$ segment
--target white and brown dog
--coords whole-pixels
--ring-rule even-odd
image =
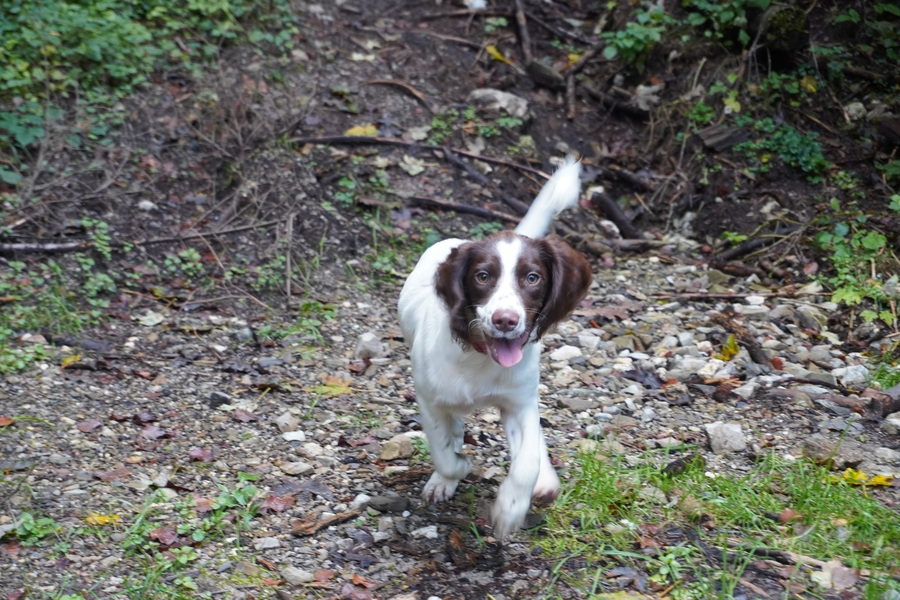
[[[569,314],[586,294],[593,277],[587,261],[557,236],[544,237],[555,214],[577,203],[580,191],[580,164],[569,159],[548,181],[515,231],[504,231],[477,242],[449,238],[425,251],[400,293],[399,319],[411,356],[417,400],[435,471],[423,489],[423,498],[434,503],[449,500],[471,467],[462,452],[464,430],[462,416],[487,406],[498,406],[509,445],[511,464],[508,476],[501,485],[492,512],[494,534],[501,538],[521,527],[533,497],[551,503],[559,493],[559,481],[549,457],[539,420],[538,391],[542,335]]]

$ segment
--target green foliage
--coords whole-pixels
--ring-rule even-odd
[[[282,50],[291,46],[296,27],[290,25],[292,19],[289,2],[285,0],[191,0],[181,3],[158,0],[97,0],[93,2],[70,0],[11,0],[4,6],[5,18],[0,20],[0,66],[0,96],[18,96],[31,100],[45,98],[47,93],[68,95],[77,88],[89,97],[109,92],[119,98],[146,82],[153,69],[164,65],[191,64],[207,60],[216,54],[221,45],[245,40],[254,43],[267,42]]]
[[[20,517],[15,533],[20,542],[25,546],[34,546],[39,544],[44,538],[56,534],[60,529],[60,525],[50,518],[44,517],[35,518],[31,513],[24,512]]]
[[[509,24],[508,20],[504,17],[486,17],[485,20],[484,29],[485,33],[493,33],[499,29],[507,27]]]
[[[871,55],[876,61],[883,62],[885,57],[888,64],[896,65],[900,60],[900,7],[895,2],[884,1],[874,3],[872,11],[865,11],[865,19],[856,9],[850,8],[833,19],[834,24],[849,23],[857,27],[857,31],[863,34],[865,41],[870,43],[859,44],[858,47],[861,51]],[[872,44],[879,46],[877,50]]]
[[[452,136],[455,130],[456,123],[460,115],[456,109],[451,108],[433,116],[430,126],[430,135],[428,141],[431,144],[440,144]]]
[[[868,302],[873,303],[875,309],[866,309],[859,314],[867,322],[879,320],[889,325],[895,324],[897,316],[889,304],[898,298],[898,278],[896,274],[884,281],[881,275],[892,266],[896,270],[899,265],[889,265],[890,253],[885,251],[887,247],[887,238],[883,233],[867,227],[868,218],[859,212],[841,213],[837,200],[833,199],[831,205],[836,215],[820,217],[820,221],[825,228],[815,236],[815,242],[818,247],[829,254],[834,270],[834,274],[819,276],[820,280],[834,290],[832,301],[853,306]],[[900,197],[895,207],[892,201],[892,208],[900,212]]]
[[[731,36],[736,35],[738,43],[742,47],[747,46],[751,40],[747,29],[748,23],[748,10],[765,11],[771,3],[771,0],[727,0],[720,2],[709,0],[683,0],[683,4],[689,11],[686,22],[693,27],[702,28],[704,36],[722,42],[727,46],[732,45]]]
[[[503,229],[503,224],[496,222],[482,222],[470,228],[469,235],[470,239],[479,240],[498,232]]]
[[[702,99],[701,101],[696,102],[687,115],[688,118],[695,127],[701,127],[710,124],[715,119],[716,115],[715,109],[707,104]]]
[[[722,238],[729,243],[733,245],[739,244],[747,240],[748,236],[744,234],[739,234],[735,232],[727,231],[722,233]]]
[[[638,9],[634,14],[634,20],[627,23],[624,29],[614,32],[603,32],[602,36],[606,41],[604,56],[609,59],[619,57],[627,64],[635,66],[639,71],[643,71],[644,65],[651,49],[662,39],[662,35],[666,30],[667,26],[674,24],[674,20],[665,13],[657,9],[646,11]]]
[[[886,163],[876,163],[876,167],[883,172],[886,179],[893,182],[896,181],[900,181],[900,160],[893,160]]]
[[[74,333],[80,331],[84,326],[98,322],[102,314],[97,308],[105,304],[101,296],[115,292],[115,285],[109,275],[92,272],[93,260],[82,255],[77,258],[80,269],[67,271],[59,264],[53,261],[32,266],[20,261],[10,261],[7,269],[0,269],[0,296],[13,300],[0,304],[0,373],[20,371],[46,356],[40,344],[21,346],[16,339],[23,333]],[[80,302],[85,299],[93,308],[85,309]]]
[[[428,143],[433,144],[441,144],[451,137],[457,130],[469,135],[476,135],[487,138],[500,136],[504,130],[515,130],[523,124],[522,119],[505,114],[496,117],[480,113],[474,106],[469,106],[461,111],[452,108],[435,115],[431,121]]]
[[[829,169],[830,164],[823,156],[820,145],[816,140],[817,132],[802,133],[792,126],[785,123],[778,125],[769,117],[756,121],[755,127],[760,136],[758,140],[751,140],[735,146],[735,150],[742,152],[749,158],[758,158],[760,164],[758,168],[761,172],[767,171],[772,154],[776,155],[785,163],[806,173],[809,181],[813,183],[822,182],[824,173]]]

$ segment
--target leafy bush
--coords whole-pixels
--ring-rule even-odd
[[[636,10],[634,16],[634,20],[629,22],[623,30],[612,32],[605,32],[601,35],[607,42],[604,52],[605,57],[609,59],[619,57],[628,64],[634,65],[641,72],[647,57],[650,51],[662,38],[667,26],[675,23],[672,18],[660,10],[652,10],[648,12],[641,10]]]
[[[224,44],[245,39],[254,43],[269,42],[280,48],[289,47],[295,28],[283,24],[291,22],[289,0],[195,0],[179,3],[162,0],[98,0],[91,2],[72,0],[10,0],[5,3],[0,24],[0,99],[16,96],[31,100],[45,98],[48,92],[68,96],[73,89],[80,89],[89,97],[110,93],[120,97],[146,82],[153,69],[167,62],[186,63],[208,59]],[[254,20],[254,27],[247,29],[241,22]],[[272,24],[274,33],[265,28]]]
[[[790,166],[801,169],[806,174],[809,181],[815,183],[821,182],[824,174],[830,167],[821,150],[821,145],[814,139],[819,135],[815,132],[802,133],[792,126],[785,123],[778,125],[770,118],[764,118],[755,123],[756,130],[761,134],[760,139],[736,145],[735,150],[744,152],[748,156],[758,156],[762,163],[760,170],[765,171],[770,160],[768,153],[775,154]]]
[[[721,2],[710,0],[684,0],[683,4],[689,11],[686,22],[693,27],[704,27],[704,36],[722,41],[727,45],[731,43],[728,37],[736,31],[738,41],[742,47],[747,45],[751,40],[747,31],[748,19],[747,10],[765,10],[771,4],[771,0],[728,0]]]
[[[898,320],[892,304],[900,295],[896,273],[885,281],[883,275],[887,269],[888,239],[883,233],[867,227],[867,215],[857,214],[849,219],[835,216],[822,218],[827,228],[816,235],[815,241],[819,248],[829,253],[835,273],[820,279],[834,290],[832,301],[853,306],[868,301],[873,303],[874,309],[863,310],[859,315],[867,322],[880,320],[892,326]],[[894,195],[889,208],[900,213],[900,195]],[[835,213],[841,214],[837,200],[833,199],[830,204]]]

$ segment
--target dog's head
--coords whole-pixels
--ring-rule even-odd
[[[453,336],[461,344],[487,354],[503,367],[510,367],[520,362],[525,344],[537,341],[554,325],[566,317],[586,295],[592,279],[591,268],[584,258],[561,239],[555,236],[533,239],[506,231],[482,240],[465,243],[452,250],[447,259],[439,266],[435,281],[436,291],[448,307]]]

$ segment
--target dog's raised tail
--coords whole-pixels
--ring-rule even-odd
[[[557,169],[538,194],[527,213],[516,228],[514,232],[532,238],[540,238],[546,234],[553,219],[558,213],[576,204],[580,194],[580,179],[581,165],[573,157],[569,157],[561,167]]]

